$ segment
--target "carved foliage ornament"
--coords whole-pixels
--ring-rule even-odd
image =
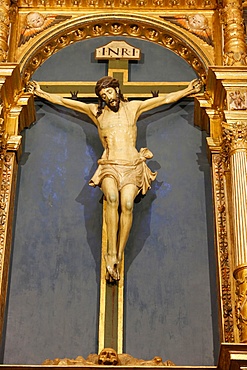
[[[223,62],[225,66],[245,66],[247,63],[247,53],[245,52],[237,52],[232,51],[228,52],[225,52],[223,56]]]
[[[61,10],[61,8],[69,9],[71,7],[79,7],[79,5],[81,9],[95,8],[102,9],[110,8],[119,9],[129,9],[127,8],[136,9],[144,8],[149,9],[162,9],[177,8],[179,7],[183,9],[214,9],[217,4],[215,0],[153,0],[19,0],[18,3],[19,7],[32,7],[34,8],[39,7],[43,7],[48,9],[49,7],[53,9],[57,7]]]
[[[223,153],[226,158],[228,158],[230,152],[234,150],[241,149],[247,149],[247,122],[240,121],[234,123],[230,125],[224,125],[223,134],[222,144]]]
[[[8,281],[4,281],[4,276],[6,279],[6,274],[4,274],[4,266],[5,254],[7,253],[6,248],[7,224],[11,193],[11,181],[13,169],[13,157],[15,154],[13,153],[5,155],[6,151],[6,148],[2,148],[0,153],[1,157],[0,164],[1,162],[1,168],[2,174],[1,178],[0,201],[0,282],[2,282],[0,287],[2,296],[6,296],[7,282]],[[0,322],[4,315],[4,311],[5,305],[1,303],[0,308]]]
[[[242,1],[233,1],[229,0],[224,5],[224,9],[222,12],[222,19],[224,30],[224,52],[223,59],[224,65],[230,66],[237,65],[235,66],[247,65],[247,46],[245,40],[245,27],[244,23],[243,14]]]
[[[218,257],[219,261],[220,285],[221,297],[223,328],[223,341],[230,343],[234,342],[233,320],[232,307],[231,282],[231,272],[229,258],[229,250],[227,232],[226,210],[225,201],[224,176],[225,169],[224,168],[224,162],[222,159],[222,155],[217,154],[212,156],[212,167],[214,183],[215,209],[215,220],[216,224]]]
[[[42,45],[26,63],[23,69],[24,77],[26,83],[29,81],[32,75],[43,62],[54,53],[65,47],[78,41],[92,37],[115,35],[131,36],[140,38],[155,42],[171,50],[180,56],[188,62],[204,82],[206,78],[206,71],[204,65],[191,48],[176,37],[158,27],[151,27],[143,22],[137,22],[135,23],[130,21],[118,22],[116,20],[111,22],[93,23],[92,21],[78,28],[66,32]]]
[[[9,26],[10,22],[9,15],[9,2],[7,1],[0,0],[0,62],[6,62],[7,60],[8,50],[8,46]]]
[[[239,330],[239,337],[241,342],[246,342],[247,336],[247,268],[243,268],[236,272],[235,271],[236,283],[236,298],[237,296],[236,305],[236,310],[237,326]]]

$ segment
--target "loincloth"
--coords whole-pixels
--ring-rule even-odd
[[[95,187],[97,186],[101,187],[102,182],[104,178],[109,177],[114,178],[116,181],[119,192],[125,185],[130,184],[136,185],[143,195],[146,193],[151,186],[151,182],[154,181],[157,175],[157,172],[152,172],[149,167],[145,164],[147,158],[152,158],[152,153],[146,148],[142,148],[140,151],[140,157],[134,161],[116,160],[99,159],[98,163],[98,167],[96,171],[88,184]]]

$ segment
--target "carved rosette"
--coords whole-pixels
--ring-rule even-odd
[[[6,62],[7,60],[8,50],[8,46],[9,26],[10,22],[9,17],[9,2],[6,0],[0,0],[0,62]]]
[[[245,28],[244,24],[243,13],[242,0],[225,0],[222,15],[223,15],[224,37],[224,65],[229,66],[243,66],[247,65],[247,46],[245,40]]]
[[[223,158],[221,154],[212,154],[212,167],[215,208],[216,236],[217,249],[219,269],[219,281],[221,301],[221,309],[222,331],[223,341],[230,343],[234,342],[234,334],[233,327],[234,329],[233,319],[231,279],[229,255],[229,250],[227,230],[226,205],[224,183],[224,175],[225,171]]]

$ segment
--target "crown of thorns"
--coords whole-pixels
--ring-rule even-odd
[[[115,88],[115,89],[120,87],[119,82],[118,80],[114,78],[109,76],[104,76],[106,77],[102,77],[96,84],[95,88],[95,92],[97,96],[101,96],[99,94],[101,90],[108,87],[112,87]]]

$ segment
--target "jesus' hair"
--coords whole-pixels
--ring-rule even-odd
[[[118,80],[114,78],[109,76],[105,76],[98,80],[95,87],[95,92],[98,97],[98,104],[97,119],[101,114],[104,106],[102,98],[100,96],[100,92],[101,90],[106,88],[111,87],[115,89],[118,88],[119,90],[118,95],[120,100],[122,101],[126,101],[126,100],[120,90],[120,85]]]

